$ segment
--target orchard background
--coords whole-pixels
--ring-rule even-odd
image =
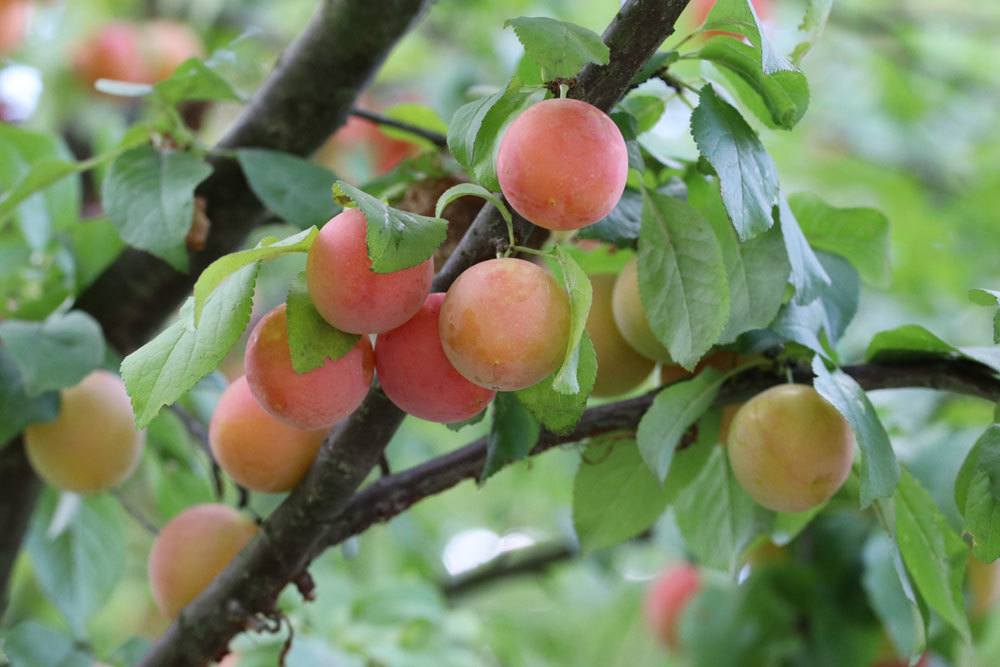
[[[1000,270],[997,261],[1000,147],[995,114],[1000,7],[963,1],[760,0],[702,0],[438,1],[407,0],[130,2],[0,0],[0,657],[15,665],[404,665],[1000,665],[997,458],[1000,447]],[[352,415],[329,430],[309,471],[289,495],[242,489],[210,440],[209,425],[223,389],[243,373],[243,349],[254,323],[287,300],[292,363],[312,369],[364,341],[334,329],[312,308],[302,274],[319,228],[344,207],[358,207],[368,220],[367,250],[378,272],[434,261],[434,292],[445,292],[465,269],[507,253],[538,260],[567,291],[570,322],[557,372],[531,388],[500,392],[481,420],[449,427],[405,416],[376,385]],[[565,96],[607,111],[626,141],[626,191],[608,217],[579,231],[550,233],[507,211],[494,158],[510,121],[545,98]],[[845,480],[803,513],[766,510],[721,446],[733,406],[789,380],[815,387],[835,422],[841,412],[858,446]],[[252,543],[172,622],[155,603],[146,566],[156,534],[185,510],[207,502],[236,508]],[[695,376],[668,362],[640,382],[622,378],[654,362],[622,357],[603,365],[582,331],[588,308],[609,310],[609,286],[637,268],[633,298],[658,345]],[[65,451],[47,468],[25,452],[100,367],[122,375],[132,404],[120,410],[114,392],[63,428]],[[146,443],[132,471],[136,442],[125,435],[122,471],[86,453],[123,410]],[[216,529],[177,541],[170,562],[196,573],[225,540]],[[261,441],[267,483],[287,457],[290,439]],[[624,395],[588,398],[596,378]],[[779,471],[765,488],[780,489],[795,475]],[[94,488],[68,489],[93,472]]]

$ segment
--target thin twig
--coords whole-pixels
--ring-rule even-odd
[[[220,467],[215,459],[210,446],[208,431],[202,422],[180,405],[173,404],[168,407],[180,420],[188,432],[199,445],[209,460],[216,497],[220,500],[224,494],[224,483]]]
[[[364,119],[382,126],[389,127],[400,130],[427,140],[431,142],[436,146],[443,149],[447,148],[447,137],[440,133],[377,113],[356,107],[351,109],[350,114],[353,116]]]
[[[578,555],[579,549],[575,543],[562,542],[560,543],[544,543],[506,552],[477,568],[456,576],[441,584],[442,593],[449,598],[459,597],[481,587],[514,577],[542,574],[554,565],[572,559]]]
[[[121,490],[116,488],[111,491],[111,492],[128,514],[141,526],[154,537],[158,535],[159,531],[158,527],[149,519],[145,516],[143,512],[133,505],[131,501]]]

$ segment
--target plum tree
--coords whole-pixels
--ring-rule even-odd
[[[254,397],[244,376],[229,385],[220,398],[210,422],[209,439],[212,452],[220,467],[238,483],[252,490],[271,493],[288,491],[295,486],[309,468],[326,434],[326,429],[306,430],[296,428],[273,416],[261,407]]]
[[[619,395],[637,387],[648,377],[655,366],[655,362],[641,355],[625,341],[614,320],[612,309],[612,294],[617,275],[612,273],[590,275],[593,292],[592,303],[586,326],[589,335],[594,346],[598,362],[597,376],[592,392],[594,396],[603,397]]]
[[[797,512],[815,507],[830,498],[841,486],[850,472],[854,447],[854,436],[847,421],[813,387],[797,384],[784,384],[769,389],[752,398],[741,407],[733,419],[728,434],[728,452],[735,476],[746,491],[762,506],[776,511]]]
[[[652,330],[640,296],[638,280],[638,261],[632,258],[623,268],[619,274],[613,289],[612,302],[614,319],[622,336],[637,352],[650,359],[670,363],[671,359],[665,346],[657,339]]]
[[[248,386],[262,408],[274,416],[300,429],[312,430],[330,426],[346,417],[361,404],[371,384],[374,370],[374,356],[368,336],[361,336],[349,352],[335,361],[327,358],[321,367],[302,374],[296,373],[292,366],[288,335],[286,306],[282,304],[268,312],[256,325],[247,342],[244,364]]]
[[[322,316],[334,327],[350,333],[380,333],[401,325],[419,310],[428,294],[433,276],[433,263],[432,258],[403,270],[387,273],[377,273],[372,270],[366,242],[367,220],[359,209],[346,209],[323,226],[308,254],[307,267],[307,284],[312,301]]]
[[[148,576],[156,604],[165,616],[172,619],[211,582],[255,535],[257,527],[251,518],[226,505],[210,503],[189,507],[169,521],[161,530],[153,544],[148,561]]]
[[[680,619],[685,609],[700,588],[700,574],[695,566],[685,563],[668,568],[651,584],[647,591],[644,610],[647,626],[662,643],[674,650],[679,646]]]
[[[439,329],[443,349],[448,359],[463,376],[480,386],[501,391],[511,391],[531,386],[557,370],[566,349],[570,325],[570,308],[567,294],[546,270],[528,261],[512,258],[502,258],[479,263],[462,273],[447,292],[440,314]]]
[[[426,299],[421,309],[404,324],[378,336],[375,348],[375,359],[380,385],[387,396],[404,411],[419,418],[442,423],[452,423],[467,420],[481,412],[494,397],[495,392],[471,382],[460,374],[447,358],[442,347],[438,324],[439,316],[445,297],[445,293],[431,293]]]
[[[92,493],[108,489],[125,480],[140,462],[145,434],[136,428],[131,403],[121,379],[113,373],[97,369],[78,384],[61,392],[60,414],[54,421],[33,424],[26,429],[24,435],[27,456],[34,470],[48,483],[62,490],[83,493]]]
[[[178,65],[189,58],[203,55],[203,50],[199,39],[186,25],[167,20],[159,20],[140,25],[126,22],[112,22],[104,25],[86,39],[78,46],[74,55],[74,69],[79,77],[90,86],[99,79],[103,78],[136,83],[154,83],[170,76]]]
[[[534,105],[523,112],[509,126],[500,143],[497,158],[497,175],[503,193],[513,208],[525,218],[537,225],[552,230],[572,230],[597,222],[612,210],[623,194],[628,170],[627,148],[621,133],[610,117],[592,105],[573,99],[550,99]]]
[[[0,0],[0,56],[4,55],[13,51],[20,45],[24,38],[32,14],[32,3],[28,0]]]

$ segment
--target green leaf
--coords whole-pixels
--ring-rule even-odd
[[[696,479],[682,492],[674,503],[676,519],[686,546],[704,566],[729,572],[734,574],[741,563],[743,551],[759,536],[769,531],[774,516],[756,504],[737,482],[722,447],[714,447],[709,459]]]
[[[672,384],[659,392],[639,423],[637,433],[638,446],[643,459],[659,481],[666,480],[677,447],[686,431],[711,407],[726,376],[709,366],[691,379]]]
[[[703,31],[735,32],[746,36],[759,60],[762,71],[767,75],[782,70],[794,69],[791,63],[777,54],[773,47],[765,37],[759,21],[751,3],[746,0],[718,0],[709,12],[702,27]],[[733,38],[729,36],[721,35],[712,38],[713,42]]]
[[[0,191],[5,192],[0,199],[0,230],[4,225],[4,220],[14,215],[22,235],[32,249],[39,250],[45,247],[55,232],[62,230],[78,220],[82,188],[78,179],[64,179],[67,164],[72,164],[73,156],[58,136],[26,130],[10,124],[0,123]]]
[[[103,200],[109,220],[118,228],[123,240],[131,246],[147,251],[163,259],[179,270],[187,270],[188,260],[184,240],[192,225],[195,187],[211,174],[212,170],[201,158],[189,153],[174,151],[161,152],[148,145],[125,152],[111,164],[103,185]]]
[[[216,369],[234,343],[238,340],[249,321],[257,266],[251,265],[243,268],[230,277],[208,297],[200,323],[196,326],[194,322],[194,298],[189,298],[182,307],[178,319],[152,340],[125,358],[121,366],[121,374],[131,398],[138,428],[146,427],[163,406],[174,403],[203,377]]]
[[[291,154],[267,149],[245,148],[237,150],[237,159],[254,194],[272,211],[287,222],[302,229],[314,226],[321,226],[341,211],[329,193],[337,178],[334,173],[323,167]]]
[[[102,218],[93,218],[80,221],[69,228],[70,246],[73,254],[76,283],[76,293],[80,293],[94,281],[119,255],[124,246],[114,225]]]
[[[873,406],[864,391],[853,378],[839,370],[831,373],[818,355],[813,361],[812,368],[815,375],[814,386],[817,392],[842,414],[851,426],[862,455],[860,500],[862,508],[866,508],[876,499],[891,497],[899,480],[900,469],[887,434]]]
[[[921,611],[915,601],[910,582],[903,569],[898,552],[891,539],[881,533],[875,533],[866,543],[863,554],[865,569],[862,578],[862,584],[872,608],[889,635],[899,655],[908,657],[922,653],[926,644],[926,632]]]
[[[737,95],[760,120],[773,129],[791,129],[802,119],[809,105],[810,93],[806,77],[799,71],[792,69],[781,69],[769,74],[764,72],[761,66],[758,50],[752,46],[734,39],[711,39],[694,56],[718,65]]]
[[[29,619],[6,630],[2,633],[3,641],[0,657],[6,656],[11,667],[92,667],[94,660],[78,643],[73,637],[51,627]]]
[[[665,101],[658,96],[644,93],[632,93],[623,99],[618,105],[636,121],[636,134],[641,134],[653,128],[657,123],[665,111]]]
[[[489,191],[477,184],[471,183],[460,183],[453,186],[440,195],[436,203],[435,212],[435,217],[441,218],[444,211],[449,204],[458,199],[467,196],[473,196],[481,198],[493,205],[508,224],[513,224],[512,215],[501,197],[497,194]]]
[[[554,257],[559,266],[563,283],[569,297],[570,311],[570,329],[563,361],[554,378],[552,386],[556,392],[568,395],[576,395],[582,393],[581,386],[578,380],[581,340],[584,334],[592,302],[592,287],[588,276],[572,257],[558,244],[555,249]]]
[[[92,317],[81,311],[73,311],[66,314],[55,314],[42,322],[11,320],[0,322],[0,341],[13,356],[13,360],[20,372],[24,388],[30,396],[75,385],[103,362],[105,351],[104,341],[100,326]]]
[[[795,289],[795,301],[800,304],[807,304],[819,297],[833,283],[807,241],[790,207],[783,197],[779,197],[778,208],[781,229],[791,267],[790,281]]]
[[[211,67],[210,63],[195,58],[191,58],[180,64],[169,78],[159,82],[153,86],[153,91],[166,105],[175,105],[181,102],[190,100],[211,101],[241,101],[241,97],[233,88],[227,80]]]
[[[798,31],[805,33],[805,37],[794,47],[791,56],[791,62],[799,64],[819,38],[826,24],[833,5],[834,0],[808,0],[806,11]]]
[[[522,92],[520,79],[513,78],[505,89],[491,95],[464,105],[455,112],[448,130],[448,149],[473,180],[494,191],[500,190],[495,170],[495,153],[499,145],[502,130],[514,116],[540,95]]]
[[[592,440],[583,453],[573,482],[572,515],[574,528],[581,547],[584,551],[591,551],[619,544],[649,529],[667,507],[667,497],[663,487],[642,460],[634,440],[621,435],[611,435]]]
[[[620,248],[635,248],[639,237],[642,219],[642,213],[643,201],[641,193],[631,190],[626,190],[613,210],[605,217],[593,224],[580,229],[576,238],[583,239],[593,239],[610,243]]]
[[[720,98],[708,84],[700,91],[700,103],[691,116],[691,131],[700,153],[711,163],[719,177],[723,202],[741,240],[747,240],[769,229],[773,224],[772,209],[778,198],[778,180],[775,166],[756,134],[736,109]]]
[[[314,226],[278,241],[271,237],[266,237],[254,248],[224,255],[210,264],[201,274],[194,287],[194,320],[196,326],[200,326],[203,312],[209,298],[214,292],[228,277],[250,265],[292,253],[309,251],[319,231]]]
[[[372,262],[372,270],[378,273],[388,273],[408,268],[427,260],[445,239],[447,231],[447,221],[441,218],[424,216],[392,208],[378,199],[342,181],[338,181],[334,188],[335,196],[351,199],[365,216],[367,223],[367,241],[368,255]]]
[[[542,68],[543,76],[546,80],[574,77],[585,65],[593,63],[607,66],[611,53],[599,35],[581,26],[544,17],[519,17],[505,21],[504,27],[512,27],[525,50],[525,55]]]
[[[970,631],[962,592],[968,551],[963,541],[951,528],[946,517],[937,506],[930,495],[905,469],[901,475],[895,496],[895,521],[896,537],[903,559],[916,587],[928,605],[959,633],[965,641],[970,641]]]
[[[969,297],[972,302],[979,305],[996,307],[1000,305],[1000,291],[981,288],[976,288],[969,291]],[[1000,308],[998,308],[994,315],[994,325],[993,342],[1000,345]]]
[[[15,359],[4,347],[0,345],[0,447],[18,434],[27,426],[33,423],[52,421],[58,416],[60,400],[58,393],[53,391],[36,396],[30,395],[25,388],[23,379]]]
[[[742,332],[766,327],[776,316],[783,300],[790,272],[790,266],[779,228],[775,227],[748,241],[740,242],[725,212],[717,184],[691,171],[687,177],[689,203],[701,212],[711,224],[721,247],[727,274],[730,308],[729,318],[719,339],[721,343],[733,342]]]
[[[720,246],[712,227],[699,212],[684,202],[657,192],[645,190],[639,243],[638,268],[640,294],[652,331],[666,347],[675,361],[690,370],[717,340],[724,329],[729,315],[729,297],[725,264]]]
[[[955,483],[955,497],[957,506],[965,521],[964,531],[971,537],[974,555],[982,562],[992,562],[1000,557],[1000,424],[992,424],[979,438],[965,459]]]
[[[585,410],[588,398],[595,382],[597,370],[597,358],[588,334],[584,331],[579,350],[579,362],[577,366],[577,383],[580,390],[574,394],[559,393],[554,387],[555,381],[553,375],[527,388],[514,392],[517,398],[540,423],[548,430],[555,433],[562,434],[570,432],[579,420]]]
[[[771,541],[778,546],[784,546],[791,543],[799,533],[803,531],[818,514],[827,506],[825,502],[808,510],[793,513],[781,512],[776,513],[770,536]]]
[[[1000,354],[996,347],[956,347],[946,342],[922,326],[916,325],[904,325],[897,328],[880,332],[873,336],[865,353],[866,361],[887,362],[908,361],[919,358],[962,358],[985,365],[1000,374]]]
[[[359,339],[359,335],[344,332],[330,325],[319,313],[313,304],[308,292],[304,272],[291,286],[287,301],[287,327],[292,366],[296,373],[305,373],[320,367],[329,359],[335,361],[348,353],[356,344]]]
[[[887,287],[891,276],[889,223],[885,216],[877,210],[869,208],[838,208],[828,204],[818,197],[809,193],[798,193],[789,197],[788,202],[805,236],[812,247],[841,255],[852,263],[866,282],[881,287]]]
[[[89,620],[107,601],[121,577],[125,566],[126,540],[118,500],[107,494],[80,497],[70,494],[59,495],[51,491],[45,494],[33,518],[26,545],[35,576],[48,597],[60,610],[75,633],[83,637]],[[61,513],[71,514],[71,520],[62,519]],[[72,504],[67,512],[66,502]]]
[[[528,455],[537,442],[540,434],[540,425],[513,393],[499,392],[494,400],[494,412],[493,421],[487,443],[487,456],[479,480],[480,484],[508,464],[522,459]]]

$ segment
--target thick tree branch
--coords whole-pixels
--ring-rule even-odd
[[[307,476],[262,525],[260,534],[183,612],[154,646],[141,665],[199,665],[223,652],[230,638],[243,629],[253,614],[270,609],[283,587],[298,576],[327,541],[324,526],[331,524],[372,469],[377,465],[382,452],[404,416],[376,386],[356,412],[329,435]],[[688,0],[629,0],[603,37],[613,50],[612,59],[618,80],[589,68],[578,79],[592,97],[605,108],[626,89],[635,71],[667,36]],[[479,215],[465,238],[434,281],[433,290],[445,290],[462,270],[495,254],[496,238],[505,238],[503,230],[495,234],[494,216],[488,209]],[[522,240],[531,228],[526,222],[518,221]],[[634,63],[634,69],[628,72],[625,63]]]
[[[427,7],[431,0],[325,0],[302,35],[282,55],[275,69],[220,144],[219,148],[262,147],[305,156],[314,152],[346,118],[358,94],[372,78],[391,49]],[[178,273],[161,260],[141,251],[129,249],[78,299],[77,305],[100,321],[108,341],[124,354],[132,351],[147,341],[190,292],[197,276],[213,260],[238,248],[266,211],[250,190],[236,161],[220,159],[213,162],[214,172],[200,187],[198,194],[206,200],[211,229],[204,250],[190,253],[190,273]]]
[[[19,437],[6,445],[0,452],[0,488],[3,498],[0,504],[0,616],[2,616],[7,604],[7,584],[23,538],[28,526],[34,504],[41,488],[41,483],[28,462],[22,442]]]
[[[344,511],[327,531],[327,547],[338,544],[377,523],[388,521],[423,499],[442,492],[467,479],[475,479],[483,468],[487,450],[486,438],[481,438],[466,446],[399,473],[381,478],[356,495]],[[867,390],[898,388],[928,388],[980,397],[992,401],[1000,401],[1000,380],[986,367],[967,361],[919,361],[910,363],[855,365],[843,369]],[[621,430],[634,430],[658,390],[654,390],[638,397],[589,409],[571,432],[563,435],[544,432],[531,454],[537,455],[561,444],[577,442],[586,438]],[[742,401],[767,388],[785,381],[784,377],[763,371],[752,371],[735,377],[722,387],[715,405],[724,405]],[[805,369],[795,372],[796,382],[812,382],[812,374]]]

